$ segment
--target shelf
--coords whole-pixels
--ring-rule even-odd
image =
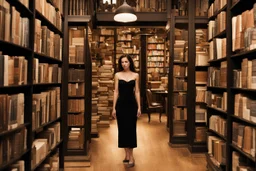
[[[56,122],[60,121],[61,118],[60,117],[52,121],[50,121],[46,123],[45,123],[38,128],[37,128],[34,130],[33,131],[34,133],[38,133],[42,131],[43,131],[44,128]]]
[[[68,125],[68,127],[77,128],[84,128],[84,124],[83,126],[75,125]]]
[[[0,40],[0,51],[2,51],[5,53],[3,54],[8,53],[8,55],[13,56],[30,55],[32,54],[32,50],[29,48],[18,45],[11,42],[3,41],[5,40]]]
[[[83,111],[78,111],[72,112],[68,111],[68,114],[80,114],[85,112]]]
[[[188,91],[186,90],[173,90],[173,93],[186,92]]]
[[[188,62],[176,61],[173,62],[174,65],[178,65],[183,64],[183,65],[188,64]]]
[[[227,138],[222,135],[214,130],[210,129],[207,130],[212,133],[216,136],[219,137],[224,140],[227,141]]]
[[[14,90],[18,88],[19,89],[19,93],[22,89],[30,88],[32,86],[30,85],[12,85],[8,86],[5,86],[1,87],[0,85],[0,90],[6,90],[11,89],[9,90]]]
[[[239,1],[233,4],[230,9],[233,15],[234,16],[238,15],[247,10],[252,9],[253,5],[255,2],[254,0],[239,0]]]
[[[221,38],[225,38],[226,36],[226,30],[223,31],[214,36],[212,37],[214,38],[209,39],[208,42],[210,42],[214,40],[212,39]]]
[[[189,22],[187,21],[189,21],[188,16],[175,16],[175,23],[180,24],[187,24],[187,26]]]
[[[252,89],[242,88],[238,88],[232,87],[231,90],[234,91],[244,93],[256,93],[256,89]]]
[[[18,0],[7,0],[7,2],[11,4],[13,7],[14,5],[16,9],[21,15],[21,17],[33,18],[33,14],[31,10],[29,9],[23,4]]]
[[[55,152],[56,152],[57,149],[63,141],[62,139],[61,141],[57,143],[55,147],[49,151],[47,155],[45,156],[43,160],[42,160],[37,164],[35,165],[33,169],[30,170],[33,171],[35,170],[48,158]]]
[[[226,61],[227,59],[227,57],[222,57],[224,58],[214,59],[207,62],[211,64],[219,63],[223,61]]]
[[[68,83],[84,83],[86,81],[82,80],[84,81],[68,81]]]
[[[69,63],[69,68],[83,69],[85,68],[85,64],[83,63],[76,63],[78,64]]]
[[[207,89],[214,89],[218,90],[225,91],[228,89],[224,87],[211,86],[207,86]]]
[[[239,52],[232,55],[231,58],[232,59],[239,58],[243,58],[249,56],[255,56],[256,54],[256,49],[254,49],[252,50]]]
[[[14,158],[10,160],[6,163],[4,163],[1,165],[0,166],[0,170],[4,170],[10,166],[11,165],[15,163],[28,153],[31,151],[29,150],[25,150],[22,154],[17,157]]]
[[[222,168],[226,166],[222,164],[220,164],[215,160],[217,159],[215,159],[208,154],[206,154],[206,159],[208,162],[207,163],[209,168],[210,166],[212,170],[217,171],[223,171],[223,169]]]
[[[83,95],[79,96],[68,96],[69,99],[84,99],[86,97]]]
[[[223,11],[226,11],[227,9],[227,4],[225,5],[212,16],[208,18],[210,19],[207,20],[214,20],[217,16],[219,14]]]
[[[32,85],[34,86],[32,87],[37,88],[50,87],[60,87],[61,85],[61,83],[37,83]]]
[[[67,20],[68,20],[68,24],[71,25],[77,25],[81,26],[85,25],[91,21],[91,17],[90,15],[86,15],[80,16],[76,15],[72,16],[73,15],[68,15]]]
[[[0,132],[0,140],[1,138],[2,137],[8,135],[13,134],[28,126],[30,124],[28,123],[24,123],[26,124],[22,124],[13,129],[4,131],[2,132]]]
[[[40,20],[42,24],[42,25],[46,25],[48,29],[52,31],[56,34],[59,34],[62,38],[63,36],[62,30],[61,32],[55,25],[54,25],[38,11],[36,9],[35,15],[36,13],[36,18]]]
[[[232,142],[231,147],[241,154],[249,159],[253,162],[255,162],[256,161],[255,158],[254,158],[249,154],[245,152],[240,148]]]
[[[231,117],[235,120],[242,122],[247,125],[254,127],[256,127],[256,123],[245,119],[235,115],[231,115]]]
[[[39,59],[40,64],[41,63],[46,62],[44,63],[57,64],[62,64],[62,61],[58,59],[51,57],[48,56],[44,54],[40,53],[34,52],[34,57]]]
[[[224,114],[225,114],[226,117],[227,113],[227,112],[221,109],[208,106],[207,107],[207,108],[221,113]]]

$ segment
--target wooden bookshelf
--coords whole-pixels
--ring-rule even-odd
[[[36,9],[39,3],[43,3],[52,8],[52,4],[47,1],[37,1],[29,0],[25,1],[11,0],[5,0],[0,4],[2,13],[6,13],[6,20],[1,20],[0,25],[10,26],[9,28],[16,28],[15,34],[6,27],[6,30],[0,29],[2,34],[4,31],[4,37],[0,37],[0,51],[2,52],[1,59],[1,73],[5,73],[12,70],[12,66],[5,66],[3,60],[9,63],[13,60],[17,60],[20,64],[15,66],[16,72],[1,76],[3,85],[0,89],[1,102],[5,101],[6,94],[11,98],[17,95],[16,103],[12,98],[13,103],[10,113],[13,116],[8,116],[7,112],[4,112],[5,109],[1,105],[1,114],[6,113],[6,115],[1,115],[0,148],[1,154],[0,170],[8,170],[17,163],[23,170],[29,171],[44,167],[43,165],[52,157],[58,154],[55,158],[57,162],[57,168],[64,169],[63,144],[62,137],[63,127],[62,122],[63,116],[61,112],[63,105],[62,92],[62,84],[61,79],[63,76],[61,72],[63,68],[62,61],[62,47],[61,47],[63,35],[61,26],[57,28],[52,22],[57,23],[57,19],[61,23],[64,18],[58,18],[58,14],[55,19],[49,20]],[[41,22],[39,26],[46,26],[49,32],[55,33],[60,39],[51,39],[53,44],[45,44],[52,53],[43,53],[36,50],[36,46],[40,46],[36,41],[36,30],[35,26],[37,21]],[[53,135],[54,140],[49,141],[52,145],[51,149],[47,147],[45,150],[38,146],[37,140],[41,138],[44,142],[43,146],[47,146],[45,142],[49,140],[48,135]],[[34,72],[44,65],[46,66],[44,72],[51,72],[54,77],[41,78],[44,73],[42,71]],[[49,101],[41,104],[37,102],[43,100],[42,93],[49,99],[55,99],[55,102],[52,101],[52,106],[49,105]],[[39,152],[49,154],[37,161],[33,160]],[[56,7],[46,10],[46,12],[57,14]],[[8,154],[10,151],[5,152],[5,149],[14,149],[16,154]],[[48,37],[42,37],[42,35],[37,35],[44,43]],[[10,80],[13,75],[16,80],[13,84]],[[64,2],[60,0],[58,5],[62,6]],[[10,156],[9,158],[3,157],[3,153]],[[18,22],[10,22],[15,17]],[[51,110],[41,110],[47,107]],[[5,120],[10,117],[13,120]],[[20,36],[16,33],[20,31]],[[14,35],[16,38],[10,38]],[[34,64],[37,59],[37,65]],[[44,115],[45,119],[41,120]],[[5,125],[8,121],[9,125]],[[18,41],[14,39],[21,39]],[[35,104],[37,103],[37,109]]]

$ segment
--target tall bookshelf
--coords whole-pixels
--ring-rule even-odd
[[[172,14],[168,22],[170,27],[169,30],[170,43],[169,47],[170,59],[168,81],[168,107],[169,105],[168,116],[170,137],[169,141],[172,146],[181,145],[185,145],[192,153],[205,152],[206,150],[206,144],[205,140],[206,134],[206,104],[204,98],[206,84],[207,68],[208,64],[206,59],[208,54],[208,42],[205,41],[208,20],[206,16],[208,4],[208,1],[196,1],[196,3],[189,1],[183,4],[179,1],[171,1],[172,10],[171,11]]]
[[[69,166],[69,162],[84,161],[90,160],[90,154],[89,147],[91,139],[91,127],[92,119],[91,115],[92,111],[92,64],[90,51],[89,38],[91,17],[88,11],[89,6],[92,6],[91,2],[84,2],[80,1],[79,8],[74,5],[75,1],[65,1],[65,16],[66,20],[64,22],[64,61],[63,61],[65,70],[63,74],[66,76],[63,82],[63,86],[64,92],[63,97],[65,100],[65,107],[64,111],[65,116],[64,120],[65,126],[64,142],[65,150],[65,161]]]
[[[255,27],[254,22],[254,5],[255,1],[246,1],[242,0],[238,1],[226,0],[228,1],[211,1],[211,5],[208,11],[209,23],[210,28],[211,28],[218,23],[217,32],[211,39],[212,45],[210,43],[210,64],[209,73],[215,72],[214,69],[219,69],[220,75],[220,84],[224,86],[223,83],[225,83],[225,87],[210,86],[211,90],[209,96],[215,97],[218,102],[223,102],[214,105],[212,99],[209,97],[208,108],[210,116],[210,123],[208,141],[208,151],[207,162],[209,168],[217,170],[225,170],[248,169],[255,170],[256,166],[255,157],[255,134],[256,127],[254,118],[254,107],[253,107],[255,99],[254,76],[254,72],[255,49],[252,34]],[[210,147],[217,144],[221,144],[221,151],[212,150]],[[213,73],[208,80],[217,83],[218,79],[212,79]],[[223,125],[222,127],[215,129],[211,124]],[[225,30],[218,30],[224,26]],[[221,20],[225,21],[219,26]],[[225,12],[226,12],[225,16],[221,16]],[[215,91],[214,95],[210,95]],[[212,55],[216,58],[211,58]],[[215,22],[210,20],[216,20]],[[224,127],[224,129],[219,129]]]
[[[47,163],[53,169],[64,168],[62,130],[63,132],[62,113],[63,102],[62,97],[62,49],[62,22],[63,18],[62,1],[43,1],[37,2],[32,0],[22,1],[8,1],[0,2],[2,16],[5,16],[0,24],[5,26],[0,28],[0,50],[2,54],[0,57],[1,72],[0,85],[1,108],[0,155],[0,170],[5,170],[13,168],[21,168],[24,170],[33,170],[45,168]],[[42,32],[37,30],[42,28]]]

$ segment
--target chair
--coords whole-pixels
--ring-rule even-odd
[[[152,97],[152,93],[150,89],[146,89],[147,106],[148,122],[150,122],[151,117],[151,113],[155,111],[159,110],[159,120],[161,123],[161,117],[163,110],[163,105],[161,103],[155,102],[154,102]]]

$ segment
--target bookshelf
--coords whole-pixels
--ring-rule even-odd
[[[208,74],[210,74],[207,81],[213,83],[208,88],[207,97],[209,125],[208,148],[209,158],[214,159],[215,163],[208,160],[208,167],[225,170],[248,169],[255,170],[256,165],[255,161],[255,131],[254,110],[252,109],[255,99],[255,92],[253,82],[253,61],[255,58],[254,44],[250,38],[255,26],[253,20],[254,11],[253,9],[255,1],[246,1],[242,0],[238,1],[227,0],[225,1],[211,1],[209,11],[208,9],[209,29],[213,28],[215,22],[215,32],[209,40],[210,44],[210,56]],[[222,151],[211,151],[211,144],[214,145],[220,142],[223,144]],[[220,81],[216,79],[211,80],[214,72],[219,73]],[[215,124],[221,126],[218,128],[211,127]],[[216,103],[211,100],[217,99]],[[222,156],[222,159],[218,157],[218,155]]]
[[[63,61],[65,70],[64,73],[66,77],[63,81],[63,86],[64,92],[63,97],[65,100],[65,106],[64,110],[65,116],[64,121],[66,126],[64,135],[65,155],[65,163],[73,162],[80,161],[88,161],[90,158],[90,154],[89,147],[91,139],[92,109],[92,65],[89,40],[90,28],[91,17],[88,11],[89,6],[91,5],[89,1],[85,3],[80,1],[79,9],[73,5],[74,1],[65,1],[65,18],[67,18],[64,22],[64,52],[65,60]],[[75,155],[77,159],[73,159]]]
[[[5,16],[0,24],[5,26],[0,28],[0,49],[1,53],[0,58],[1,71],[0,84],[1,112],[0,145],[0,170],[6,170],[18,168],[26,170],[44,169],[48,163],[49,168],[64,168],[63,149],[63,139],[62,135],[63,129],[63,124],[61,121],[63,117],[61,113],[63,105],[62,92],[62,52],[62,40],[63,36],[62,29],[63,11],[62,9],[63,1],[42,1],[38,2],[30,0],[16,1],[5,0],[0,2],[2,16]],[[38,29],[42,29],[45,34],[38,33]],[[41,8],[43,4],[46,8]],[[40,45],[37,40],[42,42]]]

